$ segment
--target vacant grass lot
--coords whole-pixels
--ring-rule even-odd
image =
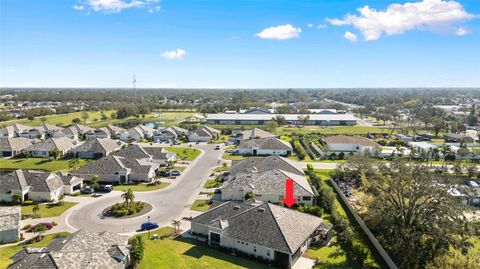
[[[214,171],[215,172],[224,172],[229,170],[231,168],[228,166],[219,166],[215,168]]]
[[[58,160],[38,158],[13,158],[11,159],[0,159],[0,168],[8,170],[21,169],[27,169],[47,171],[50,172],[67,171],[69,166],[69,160]],[[79,159],[79,168],[85,165],[90,161],[83,159]]]
[[[147,191],[151,191],[161,189],[166,187],[170,185],[170,183],[168,182],[160,182],[159,184],[155,185],[149,185],[146,183],[142,183],[134,185],[118,185],[113,187],[115,191],[116,190],[121,191],[125,191],[129,189],[132,189],[132,191],[136,191],[140,192]]]
[[[192,268],[199,269],[232,269],[251,268],[262,269],[273,268],[260,263],[231,255],[215,249],[199,244],[193,240],[181,239],[174,239],[168,238],[161,240],[149,240],[147,233],[141,235],[145,242],[145,248],[144,257],[138,268],[143,269],[167,269],[171,268],[178,269],[188,269]],[[152,234],[164,235],[172,233],[173,229],[169,227],[151,231]]]
[[[78,203],[70,202],[63,202],[58,204],[40,204],[39,207],[40,209],[38,213],[42,218],[54,217],[62,215],[65,211],[77,204]],[[21,211],[22,215],[33,215],[33,205],[29,205],[27,206],[23,206],[21,207]]]
[[[201,151],[197,149],[193,148],[173,147],[165,147],[165,149],[169,151],[174,152],[177,154],[177,159],[180,160],[192,161],[194,160],[200,155]]]
[[[195,200],[193,204],[190,209],[193,210],[203,212],[208,211],[210,207],[211,206],[207,204],[207,200]]]
[[[356,135],[364,135],[370,133],[378,133],[382,131],[382,129],[378,127],[366,126],[356,125],[354,126],[339,126],[327,127],[307,126],[302,128],[292,127],[281,127],[277,129],[276,133],[282,135],[288,135],[293,133],[302,134],[308,134],[313,133],[331,135],[337,134]]]
[[[8,267],[13,261],[9,258],[12,256],[24,247],[43,247],[48,245],[52,240],[58,236],[67,236],[70,234],[67,232],[61,232],[61,233],[45,235],[42,241],[28,244],[21,244],[12,246],[4,247],[0,247],[0,269],[4,269]]]
[[[220,182],[218,182],[212,179],[210,179],[206,181],[204,185],[204,188],[217,188],[221,186],[223,184]]]
[[[243,160],[247,157],[243,157],[242,155],[233,155],[229,153],[226,153],[222,155],[222,159],[229,160]]]
[[[82,112],[72,112],[74,113],[63,114],[59,114],[49,115],[45,116],[47,124],[57,125],[58,124],[68,125],[72,124],[72,121],[75,117],[81,119],[83,125]],[[36,117],[34,120],[22,119],[7,121],[0,124],[4,126],[9,125],[15,123],[23,124],[30,126],[39,126],[43,124],[40,119],[41,117]],[[94,123],[94,119],[101,120],[101,111],[87,111],[89,117],[86,121],[86,125]],[[110,110],[108,111],[104,111],[104,113],[108,118],[114,110]]]

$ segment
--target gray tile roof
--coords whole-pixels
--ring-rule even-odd
[[[86,165],[78,170],[71,174],[78,175],[109,175],[119,171],[127,171],[127,167],[121,162],[119,157],[113,155],[109,155],[98,160],[94,162],[91,162]]]
[[[80,177],[75,176],[70,174],[58,173],[64,185],[69,186],[75,185],[80,183],[83,182],[84,179]]]
[[[55,132],[55,131],[59,131],[63,130],[63,128],[58,126],[53,125],[44,123],[41,128],[43,128],[44,131]]]
[[[221,131],[218,130],[210,127],[208,126],[203,126],[199,127],[191,133],[204,137],[212,137],[220,135]]]
[[[254,139],[244,140],[240,142],[239,148],[255,148],[267,150],[292,150],[292,147],[287,143],[277,138],[275,138],[269,137],[271,138],[266,138]]]
[[[296,252],[300,247],[318,228],[324,221],[320,218],[291,209],[267,203],[253,203],[248,201],[243,204],[232,202],[227,202],[212,209],[192,219],[192,222],[196,222],[215,227],[223,227],[223,234],[234,239],[243,241],[263,246],[286,253],[292,254]]]
[[[115,153],[116,156],[135,159],[151,159],[151,155],[147,153],[147,151],[142,147],[136,144],[133,144]]]
[[[167,151],[166,149],[159,147],[144,147],[143,149],[149,154],[152,156],[152,160],[166,160],[171,158],[176,155],[176,153]]]
[[[113,134],[118,135],[126,131],[127,130],[118,126],[108,124],[104,127],[107,129]]]
[[[32,145],[25,149],[28,151],[51,151],[55,148],[56,148],[61,151],[67,151],[75,147],[75,145],[72,140],[66,137],[61,137],[57,138],[50,138],[46,140]]]
[[[50,192],[58,189],[63,187],[63,183],[59,175],[40,171],[30,170],[16,170],[12,172],[7,174],[0,177],[0,192],[6,193],[11,191],[18,190],[28,190],[36,192]]]
[[[256,194],[261,194],[284,195],[285,191],[285,181],[289,178],[294,180],[294,196],[306,196],[315,195],[315,193],[312,189],[305,176],[292,173],[276,169],[268,170],[269,171],[248,173],[236,174],[232,176],[225,182],[221,188],[223,190],[243,190],[247,189],[252,191]]]
[[[24,138],[20,137],[10,138],[12,137],[6,137],[2,139],[0,139],[0,151],[20,151],[32,145],[32,141],[29,139]]]
[[[14,207],[0,207],[0,232],[19,228],[20,218],[21,213],[20,207],[16,206]]]
[[[78,152],[84,152],[101,153],[105,153],[103,152],[109,153],[114,151],[120,149],[120,146],[118,141],[110,139],[111,138],[95,138],[97,139],[87,141],[81,145],[77,147],[74,148],[73,151]]]
[[[72,269],[108,269],[125,268],[125,261],[128,254],[128,237],[118,235],[108,231],[98,233],[81,230],[67,237],[54,239],[47,247],[29,251],[22,250],[23,253],[14,256],[14,263],[8,268],[50,268],[61,269],[65,268]]]
[[[238,133],[237,132],[237,137],[243,140],[248,139],[261,138],[278,137],[278,136],[263,130],[259,128],[252,128],[254,129],[242,131]]]
[[[304,175],[304,172],[296,167],[291,161],[285,158],[278,156],[271,156],[267,157],[253,157],[233,163],[229,171],[233,175],[239,173],[245,173],[253,171],[262,172],[274,169],[278,169],[286,172],[293,173],[300,175]]]
[[[366,146],[376,147],[380,147],[381,146],[377,143],[367,138],[359,136],[338,135],[333,135],[335,136],[330,136],[322,138],[323,141],[328,144],[352,144]]]

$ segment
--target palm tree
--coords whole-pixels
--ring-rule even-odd
[[[43,235],[47,229],[47,227],[43,224],[38,224],[35,228],[35,233],[36,231],[39,235],[39,236],[40,241],[43,237]]]
[[[129,208],[131,203],[134,201],[135,195],[134,197],[134,192],[129,188],[128,190],[124,191],[124,192],[121,196],[125,201],[126,205],[127,203],[127,208]]]
[[[172,226],[174,227],[175,231],[175,233],[178,233],[181,222],[178,220],[172,220]]]
[[[416,157],[417,151],[418,150],[414,147],[411,147],[409,157],[410,163],[412,160],[412,158]]]
[[[76,171],[78,169],[79,165],[80,162],[78,158],[74,158],[69,161],[69,169],[72,171]]]
[[[451,146],[444,143],[443,143],[441,147],[441,149],[443,157],[443,166],[445,166],[446,158],[447,155],[451,153]]]
[[[38,215],[39,210],[40,212],[40,208],[38,204],[35,204],[32,209],[33,215],[35,217],[39,216]]]

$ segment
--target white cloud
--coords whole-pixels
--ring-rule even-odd
[[[264,39],[285,40],[299,37],[302,31],[300,27],[295,27],[290,24],[286,24],[284,25],[274,26],[267,28],[256,34],[257,37]]]
[[[179,59],[183,59],[186,55],[186,51],[182,49],[178,48],[176,50],[166,51],[165,51],[160,55],[164,58],[170,60]]]
[[[311,23],[307,24],[308,29],[309,28],[311,28],[315,25]]]
[[[357,35],[354,34],[348,31],[346,31],[344,35],[344,39],[345,38],[348,40],[352,42],[356,42],[357,40]]]
[[[78,11],[84,10],[84,6],[80,5],[73,5],[73,7],[72,8]]]
[[[319,29],[326,29],[327,27],[327,25],[325,24],[319,24],[319,26],[318,24],[316,28]]]
[[[366,40],[376,40],[380,38],[382,34],[391,35],[403,34],[404,32],[415,29],[427,30],[431,31],[461,35],[468,33],[468,30],[458,25],[475,17],[475,15],[467,13],[461,4],[455,1],[433,0],[422,0],[424,1],[401,4],[390,4],[385,11],[379,11],[366,6],[357,9],[359,15],[346,14],[343,19],[326,19],[329,23],[336,26],[351,25],[360,30]]]
[[[148,12],[151,13],[155,13],[160,11],[161,9],[161,7],[160,6],[156,6],[154,7],[149,9]]]
[[[458,27],[455,33],[456,35],[461,36],[468,35],[470,32],[470,30],[466,28],[462,27]]]
[[[155,12],[160,10],[160,6],[158,6],[159,0],[84,0],[80,1],[81,5],[75,5],[73,8],[77,10],[82,10],[87,6],[89,10],[93,10],[95,12],[118,13],[125,9],[134,8],[149,8],[148,10],[150,13]]]

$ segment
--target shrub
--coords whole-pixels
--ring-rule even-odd
[[[52,226],[57,226],[58,224],[54,221],[51,222]]]
[[[132,214],[136,213],[136,208],[133,206],[132,206],[128,208],[128,215],[132,215]]]
[[[23,226],[22,230],[27,230],[31,228],[31,224],[26,224],[28,225]]]

